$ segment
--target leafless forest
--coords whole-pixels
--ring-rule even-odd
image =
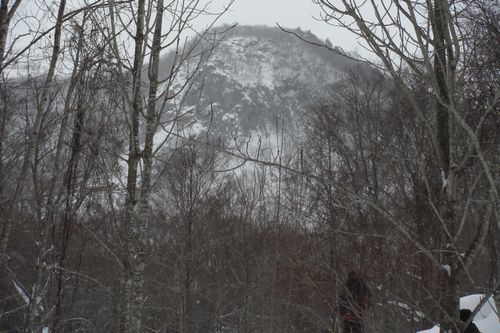
[[[274,155],[244,144],[234,149],[208,135],[183,135],[174,129],[188,121],[184,102],[206,89],[199,76],[231,27],[217,25],[233,1],[217,9],[200,0],[59,0],[0,0],[0,332],[185,332],[338,332],[337,301],[348,271],[359,271],[372,291],[371,306],[364,315],[366,332],[412,332],[441,322],[441,332],[463,332],[458,316],[458,297],[476,292],[498,297],[500,282],[500,30],[498,1],[485,0],[313,0],[325,24],[338,25],[356,34],[365,49],[361,56],[335,46],[335,41],[318,43],[283,27],[282,32],[352,63],[332,86],[330,98],[312,101],[305,115],[301,142],[288,147],[283,132]],[[195,22],[209,18],[210,23],[199,30]],[[218,113],[215,102],[209,112]]]

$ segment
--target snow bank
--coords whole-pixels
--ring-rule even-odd
[[[473,321],[478,328],[482,333],[500,333],[500,319],[496,305],[494,301],[493,297],[490,297],[486,303],[482,306],[480,310],[475,316]],[[483,294],[475,294],[460,298],[460,309],[468,309],[473,311],[478,304],[484,299],[485,295]],[[439,326],[437,325],[433,327],[433,328],[417,332],[418,333],[439,333]]]
[[[430,329],[417,332],[418,333],[440,333],[439,328],[440,327],[436,325],[435,327],[434,325],[434,327]]]
[[[473,311],[478,304],[484,299],[485,295],[481,294],[476,294],[472,295],[466,296],[460,299],[460,309],[468,309]],[[477,320],[482,319],[486,319],[492,314],[498,313],[496,307],[493,297],[490,297],[488,301],[484,304],[480,310],[476,315],[474,319]]]
[[[488,300],[481,308],[474,318],[474,322],[478,328],[482,333],[500,333],[500,319],[496,305],[492,296]],[[473,311],[477,305],[484,299],[485,295],[481,294],[476,294],[463,297],[460,300],[460,309],[468,309]]]

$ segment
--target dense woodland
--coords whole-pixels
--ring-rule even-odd
[[[282,31],[331,52],[351,59],[327,98],[312,101],[304,117],[304,141],[293,147],[279,147],[293,153],[271,156],[244,149],[230,151],[222,142],[199,136],[184,137],[173,130],[182,117],[184,100],[204,87],[193,82],[230,27],[214,28],[225,9],[216,14],[201,1],[45,1],[1,0],[0,13],[0,332],[124,332],[326,332],[335,328],[337,300],[348,271],[359,271],[372,291],[371,307],[365,314],[366,332],[413,332],[440,322],[443,332],[461,332],[458,316],[458,298],[473,292],[498,296],[500,271],[500,106],[500,34],[498,2],[486,0],[381,1],[315,0],[326,24],[336,24],[355,33],[369,53],[363,58],[303,33]],[[213,21],[206,29],[191,33],[194,22],[209,12]],[[158,130],[170,133],[158,142]],[[168,52],[170,62],[160,61]]]

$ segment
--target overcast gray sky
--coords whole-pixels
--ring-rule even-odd
[[[309,30],[320,38],[324,39],[329,38],[333,45],[338,45],[347,50],[357,50],[357,42],[353,36],[342,29],[329,25],[324,22],[316,20],[320,17],[320,8],[309,0],[235,0],[229,12],[224,15],[221,19],[220,23],[236,23],[254,25],[263,25],[276,26],[276,22],[282,26],[290,28],[295,28],[299,27],[305,30]],[[227,4],[227,0],[221,0]]]
[[[360,49],[353,35],[339,28],[327,24],[319,20],[321,9],[310,0],[235,0],[227,13],[220,18],[217,25],[225,23],[238,23],[244,25],[261,25],[276,26],[276,22],[287,28],[295,28],[299,27],[304,30],[309,30],[323,40],[329,38],[333,45],[338,45],[348,51],[355,51],[359,53]],[[38,29],[43,30],[43,25],[47,24],[47,17],[39,17],[42,12],[30,0],[24,2],[18,11],[19,15],[24,17],[20,24],[14,25],[12,38],[24,34],[24,37],[16,41],[17,48],[22,48],[23,44],[31,40],[32,34],[28,33],[27,23],[32,24],[31,30],[37,30],[38,24],[42,25]],[[210,3],[210,11],[217,12],[231,0],[202,0],[202,3]],[[202,29],[212,21],[214,16],[202,16],[195,20],[195,27]],[[78,8],[84,0],[69,0],[73,7]],[[34,17],[32,21],[24,19],[29,16]],[[16,69],[22,70],[23,64]],[[55,1],[52,6],[57,6]],[[33,62],[33,56],[29,62]],[[42,66],[42,62],[38,67]]]

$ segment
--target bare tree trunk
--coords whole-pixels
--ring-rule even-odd
[[[134,59],[134,63],[132,71],[133,78],[132,87],[132,109],[130,110],[129,131],[129,154],[127,162],[128,169],[127,174],[127,194],[125,202],[126,253],[126,261],[124,275],[124,286],[122,311],[126,311],[122,315],[121,332],[141,332],[142,281],[144,268],[142,264],[144,255],[140,246],[141,239],[143,236],[140,229],[140,218],[136,213],[137,195],[138,167],[140,159],[139,130],[139,117],[142,112],[141,87],[141,76],[144,58],[143,52],[144,36],[145,10],[145,0],[139,0],[137,6],[136,26]]]
[[[0,7],[0,69],[3,65],[5,56],[5,50],[10,21],[21,2],[21,0],[16,0],[10,11],[8,6],[9,0],[1,0]],[[0,275],[3,271],[6,262],[6,250],[8,241],[13,224],[13,220],[10,216],[12,208],[11,206],[15,204],[15,198],[8,203],[3,201],[1,202],[2,206],[8,205],[10,207],[2,211],[2,224],[0,230]],[[3,136],[5,123],[5,110],[2,110],[2,129],[0,141],[0,160],[3,160]],[[0,161],[0,182],[3,182],[3,166]],[[0,198],[3,199],[3,186],[0,184]],[[4,71],[0,70],[0,74]]]
[[[2,68],[4,62],[5,52],[7,37],[9,30],[10,21],[20,4],[22,0],[16,0],[10,9],[10,11],[8,7],[9,0],[1,0],[0,7],[0,68]],[[0,74],[2,71],[0,69]]]
[[[159,0],[155,9],[155,24],[149,68],[149,90],[146,119],[146,128],[144,149],[139,153],[139,117],[142,112],[141,87],[142,80],[141,76],[144,57],[142,49],[144,44],[145,2],[139,0],[137,14],[137,30],[135,38],[135,48],[132,92],[133,96],[133,105],[131,117],[131,133],[129,151],[127,186],[126,217],[128,249],[128,260],[129,270],[126,285],[130,289],[126,294],[126,302],[130,308],[128,318],[122,327],[125,332],[142,332],[142,321],[141,317],[143,301],[145,258],[148,216],[149,212],[149,203],[151,191],[151,179],[153,163],[153,141],[156,130],[158,119],[156,104],[158,85],[159,60],[161,48],[161,43],[163,12],[163,0]],[[139,200],[137,196],[138,163],[142,157],[143,163],[143,168]],[[137,200],[139,204],[139,210],[137,216],[134,212]]]
[[[64,281],[67,251],[72,232],[74,221],[74,212],[73,201],[75,193],[75,184],[77,173],[78,164],[80,157],[82,145],[81,140],[85,117],[87,110],[84,104],[83,96],[80,95],[73,127],[71,143],[71,152],[67,168],[64,177],[65,197],[65,206],[62,221],[62,229],[59,239],[54,241],[59,243],[57,257],[56,285],[56,302],[54,311],[53,330],[54,333],[64,332],[63,319],[63,311],[62,307],[64,296]],[[84,90],[83,83],[83,78],[80,76],[80,89]]]
[[[192,250],[193,222],[192,215],[193,214],[189,213],[187,218],[186,231],[186,236],[184,250],[184,270],[183,293],[182,311],[181,322],[181,333],[191,333],[191,309],[192,305],[191,300],[191,277],[192,255]]]
[[[194,221],[194,206],[197,199],[194,196],[194,187],[199,184],[195,184],[194,173],[196,154],[192,151],[187,151],[187,167],[189,168],[187,178],[188,190],[186,198],[186,204],[185,221],[186,225],[184,247],[183,251],[184,269],[183,292],[182,303],[181,326],[181,333],[191,333],[192,329],[191,322],[192,303],[191,296],[192,272],[193,233]]]
[[[495,285],[500,279],[500,228],[495,228],[493,225],[491,234],[492,240],[492,252],[495,254],[492,256],[493,264],[492,274],[493,276],[493,280],[491,285]],[[500,212],[500,202],[497,201],[493,212],[496,216],[498,222]],[[500,167],[500,145],[498,145],[496,149],[496,165]],[[500,304],[500,292],[496,292],[495,295],[496,304]],[[500,184],[500,172],[496,172],[496,177],[495,179],[497,184]]]
[[[4,57],[6,41],[9,28],[8,5],[9,0],[2,0],[0,6],[0,67],[2,66]]]
[[[38,105],[35,120],[34,129],[29,138],[27,150],[20,174],[17,180],[16,188],[9,209],[7,216],[8,220],[1,241],[6,243],[0,243],[0,267],[6,254],[7,243],[14,221],[12,214],[15,209],[18,197],[22,194],[29,168],[33,163],[33,153],[36,149],[39,143],[39,136],[43,124],[43,120],[49,100],[49,95],[59,57],[62,27],[66,2],[65,0],[61,0],[59,6],[54,37],[54,44],[48,72],[44,83],[42,87],[42,91]],[[42,284],[43,274],[41,274],[43,258],[47,253],[46,244],[48,221],[44,220],[42,222],[39,241],[37,261],[35,272],[35,281],[32,287],[30,302],[27,310],[24,330],[26,333],[36,331],[39,324],[37,318],[40,314],[39,304],[43,292],[44,292]]]
[[[3,86],[0,86],[1,109],[0,124],[0,207],[0,216],[4,217],[6,212],[4,207],[6,202],[5,183],[4,155],[4,141],[7,134],[6,131],[6,127],[8,119],[8,107],[7,105],[9,101],[8,96],[7,87]],[[1,223],[2,227],[0,227],[0,236],[2,233],[3,227],[3,223]],[[0,265],[0,272],[2,272],[2,268]],[[2,80],[1,76],[0,80]]]
[[[443,0],[435,0],[433,9],[432,30],[435,37],[434,73],[438,89],[437,93],[436,112],[437,136],[442,160],[441,171],[442,182],[441,205],[442,231],[441,252],[441,261],[443,266],[442,277],[443,297],[441,304],[443,310],[441,314],[441,324],[440,328],[442,332],[448,332],[454,330],[459,320],[459,310],[456,269],[457,265],[457,255],[453,247],[453,237],[456,233],[455,217],[456,193],[456,173],[450,166],[450,127],[449,122],[450,110],[450,82],[449,78],[453,69],[449,66],[454,54],[446,46],[446,36],[448,25],[447,11],[445,7],[449,4]]]

